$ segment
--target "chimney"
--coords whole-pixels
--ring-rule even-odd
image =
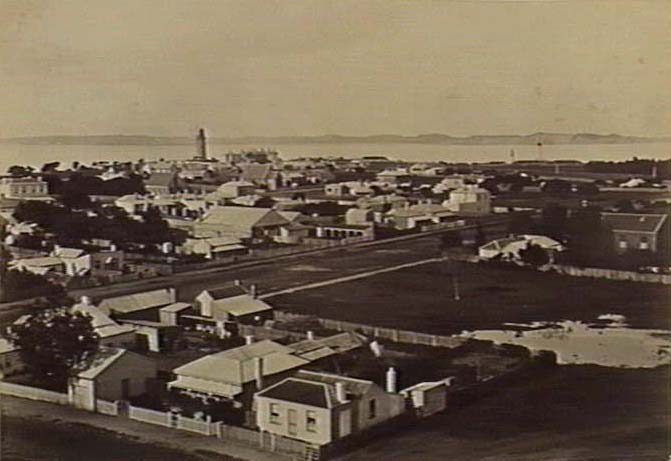
[[[308,330],[307,333],[307,339],[310,340],[314,340],[314,332],[310,330]]]
[[[376,357],[380,357],[382,352],[381,349],[381,345],[380,347],[379,343],[375,340],[369,344],[369,346],[372,352]]]
[[[235,279],[234,282],[235,286],[241,286],[241,281],[239,279]]]
[[[245,344],[248,345],[252,344],[254,341],[254,336],[252,335],[247,335],[243,337],[245,338]]]
[[[90,297],[86,296],[81,296],[80,300],[80,304],[81,304],[85,306],[89,306],[91,305],[91,301]]]
[[[396,370],[391,366],[386,373],[386,393],[397,393],[397,374]]]
[[[249,293],[253,299],[257,297],[257,288],[256,284],[252,284],[253,285],[250,285]]]
[[[261,390],[263,387],[263,357],[254,357],[253,360],[255,381],[257,390]]]
[[[347,398],[345,390],[345,387],[343,382],[336,382],[335,384],[335,388],[336,400],[340,403],[345,403],[347,402]]]

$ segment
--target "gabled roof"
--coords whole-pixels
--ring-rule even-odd
[[[324,338],[316,339],[311,340],[307,339],[288,345],[298,356],[312,360],[330,355],[338,354],[350,351],[361,347],[366,344],[366,339],[364,336],[354,332],[344,332]]]
[[[605,224],[609,226],[614,231],[640,232],[647,233],[657,233],[661,228],[667,219],[667,215],[663,214],[646,214],[624,213],[602,213],[602,218]]]
[[[78,366],[81,371],[77,372],[77,377],[87,379],[94,379],[110,367],[125,354],[130,352],[124,349],[116,348],[100,348],[98,352]]]
[[[254,368],[254,358],[262,358],[262,367],[263,375],[267,376],[301,367],[309,363],[308,361],[291,355],[291,349],[269,340],[264,340],[258,342],[206,356],[177,368],[173,372],[180,377],[184,376],[196,379],[230,384],[239,386],[255,379]]]
[[[104,299],[99,305],[103,312],[107,312],[128,313],[146,309],[166,306],[175,302],[174,290],[166,289],[155,290],[117,297]]]
[[[103,312],[98,308],[94,306],[83,304],[77,304],[72,307],[72,311],[86,314],[92,318],[91,322],[94,329],[100,338],[106,338],[135,331],[132,327],[125,325],[120,325]]]
[[[241,179],[248,181],[263,181],[268,179],[271,175],[271,169],[272,165],[269,163],[250,163],[241,165]]]
[[[248,230],[254,227],[261,227],[265,225],[277,225],[288,224],[287,220],[274,210],[266,208],[261,208],[238,206],[217,206],[210,209],[199,223],[205,224],[226,226],[235,228]]]
[[[228,313],[237,316],[247,315],[272,310],[272,307],[266,303],[247,294],[245,295],[216,300],[213,304],[212,308],[213,312],[213,316],[216,320],[219,313]]]

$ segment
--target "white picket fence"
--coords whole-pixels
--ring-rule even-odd
[[[130,419],[166,427],[171,427],[171,415],[167,412],[163,412],[130,406],[129,409],[129,417]]]

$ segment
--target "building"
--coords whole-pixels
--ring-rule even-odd
[[[392,223],[395,228],[399,230],[409,230],[419,227],[447,222],[451,221],[455,219],[455,214],[451,211],[441,205],[435,204],[428,203],[424,204],[417,204],[403,208],[393,209],[386,214],[388,221]]]
[[[400,394],[409,399],[416,413],[420,417],[426,417],[442,411],[447,407],[447,393],[448,389],[452,384],[455,378],[451,377],[443,380],[431,382],[422,382],[401,390]]]
[[[229,323],[235,324],[240,323],[261,325],[266,321],[273,319],[273,307],[256,298],[255,286],[251,286],[249,291],[240,285],[234,285],[227,287],[203,291],[196,297],[194,306],[201,316],[210,319],[215,322],[220,332],[226,329]]]
[[[301,370],[295,375],[265,389],[255,395],[257,425],[261,431],[298,440],[319,446],[326,445],[350,435],[358,433],[403,414],[405,410],[405,398],[395,392],[395,373],[392,368],[388,374],[387,390],[383,389],[371,381],[324,373]]]
[[[148,193],[156,195],[164,195],[175,194],[184,190],[184,186],[177,172],[154,172],[149,177],[144,180],[145,189]]]
[[[132,349],[136,347],[137,343],[135,330],[132,326],[119,324],[97,307],[92,305],[89,298],[84,296],[81,299],[80,303],[76,304],[71,308],[73,312],[81,313],[90,317],[95,333],[100,337],[100,346],[111,347],[116,347],[126,349]]]
[[[565,247],[559,242],[546,236],[536,235],[519,235],[493,240],[478,248],[478,256],[483,259],[492,259],[499,258],[505,260],[520,260],[520,251],[527,248],[531,244],[539,246],[547,252],[551,262],[554,260],[554,255],[558,252],[564,251]]]
[[[90,272],[91,268],[91,257],[84,249],[62,247],[58,245],[56,245],[50,255],[51,256],[60,259],[64,265],[65,273],[70,276],[81,276]]]
[[[469,185],[450,191],[449,200],[444,201],[442,205],[449,210],[461,216],[481,216],[491,214],[491,195],[488,190],[477,186]]]
[[[308,338],[304,340],[294,343],[288,345],[295,355],[314,363],[330,358],[337,355],[346,354],[360,349],[367,345],[367,338],[364,336],[355,332],[343,332],[328,337],[316,339],[312,332],[308,332]]]
[[[616,253],[623,253],[629,250],[648,250],[654,253],[664,255],[668,254],[670,246],[670,228],[668,215],[664,214],[611,213],[601,213],[602,221],[612,232]]]
[[[151,387],[157,376],[157,367],[154,361],[141,355],[119,348],[101,348],[96,354],[81,364],[76,375],[69,380],[68,387],[68,393],[69,401],[77,408],[95,411],[97,406],[97,400],[102,400],[110,402],[119,401],[126,401],[146,393]]]
[[[247,247],[241,244],[240,240],[227,237],[212,237],[208,238],[187,239],[183,246],[185,253],[190,254],[198,254],[202,255],[208,259],[213,259],[232,258],[239,256],[246,255],[249,251]]]
[[[265,340],[227,350],[203,357],[172,370],[177,378],[168,384],[169,389],[175,389],[191,397],[233,402],[237,408],[251,409],[254,393],[292,374],[301,367],[307,365],[309,361],[295,356],[290,348],[269,340]]]
[[[196,237],[225,237],[251,242],[272,239],[280,234],[280,228],[290,223],[276,211],[268,208],[260,208],[229,206],[216,206],[208,211],[204,217],[195,223],[194,230]]]
[[[12,199],[28,199],[45,198],[49,196],[48,187],[48,183],[39,177],[23,177],[21,178],[4,178],[0,179],[0,197]]]
[[[214,193],[217,197],[225,199],[231,199],[244,196],[253,195],[256,193],[257,186],[248,181],[240,180],[230,181],[220,185]]]
[[[21,357],[20,349],[5,338],[0,338],[0,379],[9,376],[21,373],[25,369],[25,365]]]
[[[173,288],[166,289],[161,289],[105,299],[100,302],[98,306],[101,311],[106,314],[118,318],[138,318],[153,319],[158,318],[158,313],[160,308],[176,303],[176,290]]]
[[[363,208],[358,208],[354,207],[347,210],[345,214],[345,221],[347,225],[368,225],[374,222],[375,218],[375,212],[371,209]]]
[[[65,274],[65,265],[61,259],[56,257],[47,256],[45,257],[25,258],[17,259],[10,261],[8,265],[9,269],[29,272],[38,275],[46,276],[48,274]]]
[[[411,181],[411,176],[406,170],[400,169],[394,170],[386,170],[378,173],[376,177],[378,181],[388,184],[396,186],[410,185]]]

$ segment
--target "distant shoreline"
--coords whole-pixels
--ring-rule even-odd
[[[425,134],[414,136],[388,135],[355,136],[327,135],[318,136],[238,137],[223,138],[219,137],[210,138],[209,142],[214,145],[275,145],[298,144],[397,144],[432,145],[464,145],[468,146],[497,145],[546,145],[622,144],[661,143],[671,143],[671,137],[641,137],[612,134],[605,135],[585,133],[576,134],[556,133],[534,133],[527,135],[482,135],[463,137],[455,137],[443,134]],[[1,144],[48,145],[155,146],[183,145],[192,146],[195,140],[188,137],[177,137],[138,135],[93,135],[89,136],[45,136],[6,138],[0,140]]]

